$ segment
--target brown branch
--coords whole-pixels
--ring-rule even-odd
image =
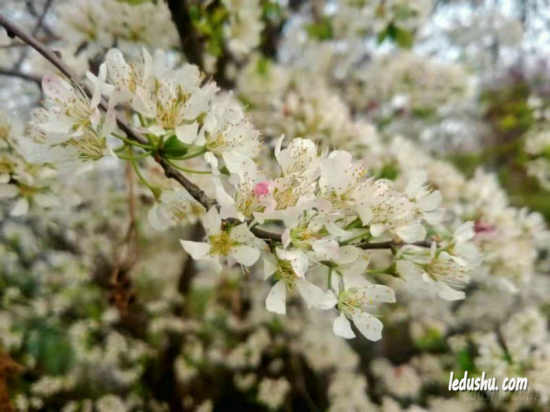
[[[411,243],[400,242],[392,241],[385,241],[383,242],[377,242],[371,243],[367,242],[359,243],[357,246],[363,249],[391,249],[396,247],[409,246],[415,246],[428,248],[431,246],[431,242],[427,241],[422,241]]]
[[[182,50],[188,61],[198,66],[203,70],[203,56],[201,44],[198,38],[198,35],[194,29],[189,10],[188,0],[166,0],[169,9],[171,13],[172,19],[179,35]]]
[[[131,287],[131,280],[129,276],[130,271],[135,265],[137,261],[137,224],[136,209],[135,184],[132,166],[128,163],[126,169],[126,177],[128,189],[128,209],[129,219],[128,228],[124,237],[119,244],[114,249],[114,254],[111,274],[108,285],[112,286],[111,299],[121,314],[126,315],[129,304],[135,302],[135,294]]]
[[[0,352],[0,409],[5,412],[13,412],[16,410],[13,407],[8,390],[8,379],[15,376],[23,371],[23,367],[17,363],[6,353]]]

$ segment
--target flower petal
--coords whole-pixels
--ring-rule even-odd
[[[383,324],[380,320],[366,312],[362,312],[352,315],[353,322],[362,334],[368,339],[372,341],[377,341],[381,339],[382,335]]]
[[[0,199],[6,199],[16,197],[19,191],[17,187],[17,186],[10,184],[0,184]]]
[[[463,300],[465,297],[465,292],[454,289],[442,282],[438,282],[437,284],[438,294],[439,297],[445,300],[452,301],[459,300]]]
[[[408,225],[397,228],[396,231],[397,235],[404,241],[408,243],[411,243],[424,240],[426,236],[426,230],[424,226],[418,222],[415,222]]]
[[[185,251],[191,255],[193,259],[198,260],[203,259],[209,252],[211,247],[210,244],[204,242],[200,242],[180,240],[180,242]]]
[[[344,314],[340,314],[333,322],[333,333],[338,336],[342,337],[346,339],[351,339],[356,336],[352,329],[349,321]]]
[[[208,235],[212,235],[220,232],[221,228],[221,224],[222,222],[216,207],[212,207],[203,217],[202,221],[205,228],[205,230]]]
[[[259,250],[250,246],[242,245],[232,247],[231,251],[231,255],[236,261],[242,265],[247,266],[251,266],[259,259],[260,255]]]
[[[268,311],[280,314],[286,314],[286,286],[284,281],[280,280],[272,287],[265,301],[266,307]]]
[[[29,203],[27,199],[25,198],[20,198],[15,204],[11,210],[10,215],[15,217],[20,216],[26,215],[29,209]]]
[[[337,302],[335,295],[330,291],[326,291],[304,279],[297,279],[296,284],[298,291],[306,303],[307,307],[310,308],[314,307],[315,308],[325,310],[329,309],[335,306]]]
[[[148,218],[149,222],[154,229],[161,231],[165,230],[172,226],[172,222],[169,217],[165,212],[163,206],[159,204],[155,204],[150,210],[148,214]]]
[[[198,122],[194,122],[190,124],[184,124],[176,127],[175,132],[177,139],[182,142],[186,144],[190,144],[194,142],[198,135]]]

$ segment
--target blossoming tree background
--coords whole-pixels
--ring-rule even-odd
[[[2,0],[0,7],[0,411],[210,411],[219,410],[442,411],[542,411],[550,409],[550,279],[550,159],[548,49],[550,14],[547,0],[210,0]],[[528,377],[528,393],[470,394],[447,391],[449,372]]]

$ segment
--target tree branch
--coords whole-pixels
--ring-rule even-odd
[[[400,242],[392,241],[385,241],[383,242],[376,242],[372,243],[366,242],[359,243],[358,246],[363,249],[389,249],[397,247],[407,246],[415,246],[428,248],[431,246],[431,242],[427,241],[422,241],[411,243]]]
[[[184,53],[188,61],[198,66],[203,70],[203,60],[201,44],[195,31],[193,25],[189,11],[188,0],[166,0],[175,26],[178,32],[183,53]]]

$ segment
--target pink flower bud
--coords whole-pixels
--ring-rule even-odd
[[[495,226],[477,220],[474,225],[474,230],[476,234],[488,233],[492,233],[496,230]]]
[[[266,181],[264,181],[257,183],[254,187],[254,193],[257,197],[264,196],[268,194],[270,190],[269,185],[270,187],[270,182]]]

